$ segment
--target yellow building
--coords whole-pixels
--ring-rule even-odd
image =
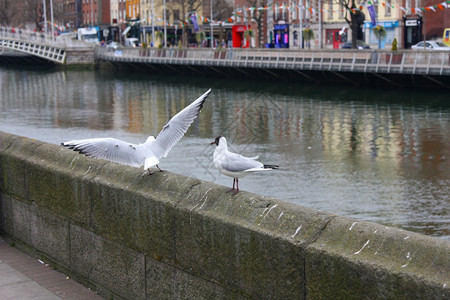
[[[153,45],[158,47],[164,40],[164,29],[165,27],[167,37],[168,45],[177,45],[180,38],[182,26],[184,22],[188,22],[192,13],[196,12],[198,25],[201,26],[202,22],[201,17],[209,17],[209,8],[206,4],[206,1],[209,6],[209,1],[195,0],[197,1],[187,0],[141,0],[140,7],[140,13],[143,27],[145,28],[145,36],[144,33],[142,37],[150,46],[155,38]],[[155,34],[152,34],[152,28],[155,28]],[[205,11],[207,15],[202,14]]]
[[[126,19],[129,20],[134,20],[140,17],[140,0],[126,0]]]

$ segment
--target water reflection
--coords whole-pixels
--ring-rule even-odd
[[[69,139],[112,136],[132,142],[143,142],[149,134],[156,135],[169,118],[186,106],[210,87],[214,89],[198,119],[182,141],[175,147],[161,166],[171,171],[229,186],[232,180],[219,174],[212,166],[212,153],[214,149],[208,145],[217,135],[225,135],[231,144],[231,150],[247,155],[259,154],[262,162],[280,164],[281,171],[245,177],[240,184],[243,189],[326,211],[403,228],[450,239],[449,189],[450,107],[447,94],[429,91],[406,91],[307,86],[251,82],[239,83],[231,81],[182,79],[178,78],[157,79],[141,74],[125,74],[83,71],[60,72],[0,69],[0,84],[2,91],[0,98],[0,130],[23,135],[54,143]]]

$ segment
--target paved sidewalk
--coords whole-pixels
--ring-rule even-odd
[[[0,237],[0,297],[2,300],[13,299],[19,299],[23,300],[30,299],[38,300],[69,299],[97,300],[102,298],[89,289],[69,278],[65,275],[40,262],[38,259],[32,257],[9,245],[7,241]]]

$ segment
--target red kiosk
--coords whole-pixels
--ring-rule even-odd
[[[233,48],[248,48],[251,42],[247,39],[245,43],[246,44],[243,44],[244,40],[244,34],[246,30],[250,29],[250,25],[233,25],[232,28],[232,42]]]

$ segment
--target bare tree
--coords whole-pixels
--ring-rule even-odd
[[[246,4],[247,3],[249,7],[256,8],[256,9],[252,10],[250,10],[252,13],[251,17],[252,21],[256,23],[257,31],[257,35],[258,46],[264,44],[263,30],[262,29],[264,18],[264,13],[267,11],[263,9],[258,9],[259,8],[264,7],[266,4],[266,0],[246,0]],[[246,14],[249,12],[245,11],[244,13]]]
[[[221,0],[213,0],[213,14],[212,18],[216,21],[223,21],[229,19],[233,12],[233,6],[234,2],[233,1]]]
[[[352,42],[352,48],[356,48],[356,43],[359,37],[358,34],[360,31],[361,26],[364,22],[365,18],[365,14],[357,6],[357,0],[334,0],[342,7],[343,7],[345,12],[344,17],[345,20],[349,26],[352,32],[351,38]]]
[[[14,8],[21,12],[21,13],[17,15],[17,20],[18,24],[34,24],[37,31],[40,31],[43,27],[43,23],[44,19],[43,14],[43,4],[41,0],[22,0],[19,5],[19,9],[16,7]]]
[[[14,26],[13,21],[16,15],[18,10],[15,6],[15,0],[1,0],[0,3],[0,25],[3,26]]]
[[[213,0],[213,14],[212,19],[215,21],[222,21],[226,20],[232,16],[233,12],[233,3],[235,2],[224,0]],[[224,34],[222,25],[220,25],[219,28],[219,47],[222,47],[221,43],[224,38]]]
[[[190,16],[191,13],[197,11],[203,4],[205,0],[172,0],[168,6],[166,4],[166,10],[171,11],[174,17],[174,22],[178,21],[181,26],[182,24],[182,37],[183,47],[187,46],[187,30],[189,26],[183,26],[185,22]],[[174,11],[178,11],[178,13],[174,15]],[[169,16],[165,17],[169,20]]]

